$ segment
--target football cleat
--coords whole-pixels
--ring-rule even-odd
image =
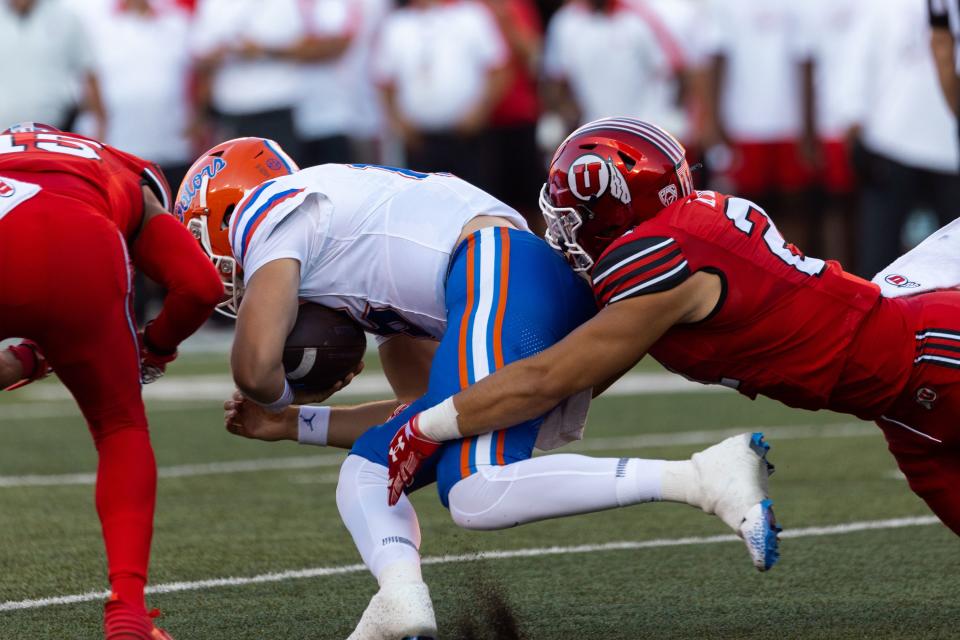
[[[764,441],[762,433],[744,433],[727,439],[692,456],[692,461],[698,477],[699,491],[694,490],[691,502],[709,514],[716,514],[744,540],[754,566],[761,571],[769,570],[779,559],[778,538],[781,528],[777,525],[768,494],[768,478],[775,468],[766,459],[770,446]]]
[[[427,585],[422,582],[403,582],[384,586],[373,596],[354,631],[347,640],[433,640],[437,635],[436,621]]]
[[[172,636],[154,624],[154,619],[160,615],[159,611],[155,609],[149,612],[131,605],[114,597],[105,604],[104,626],[105,640],[173,640]]]

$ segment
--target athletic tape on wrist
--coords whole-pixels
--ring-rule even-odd
[[[416,424],[421,434],[436,441],[445,441],[459,439],[463,437],[460,432],[457,419],[458,413],[451,396],[439,404],[420,413]]]
[[[276,400],[270,403],[262,403],[252,398],[249,399],[256,404],[262,407],[269,412],[274,413],[279,413],[292,404],[294,397],[294,393],[285,377],[284,380],[284,388],[280,397]]]
[[[330,420],[331,408],[324,406],[300,406],[298,420],[298,443],[319,446],[326,446]]]

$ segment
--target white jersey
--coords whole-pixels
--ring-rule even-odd
[[[282,258],[295,258],[301,265],[300,299],[345,311],[370,332],[383,337],[400,334],[440,339],[446,330],[445,280],[451,256],[465,225],[480,214],[508,218],[521,230],[529,228],[520,213],[476,187],[450,174],[429,174],[380,166],[325,164],[261,184],[240,202],[230,224],[230,239],[233,253],[244,272],[245,283],[264,264]]]

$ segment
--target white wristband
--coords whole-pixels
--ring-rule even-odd
[[[460,432],[457,419],[458,413],[451,396],[439,404],[420,413],[417,420],[417,427],[423,435],[436,441],[445,441],[459,439],[463,437]]]
[[[331,407],[323,406],[300,406],[298,420],[298,443],[319,446],[326,446],[331,412]]]
[[[273,413],[279,413],[292,404],[294,397],[294,393],[285,377],[284,379],[284,388],[280,397],[276,400],[270,403],[262,403],[252,398],[250,400],[263,408],[267,411]]]

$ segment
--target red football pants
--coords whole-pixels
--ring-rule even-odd
[[[914,492],[924,499],[937,516],[951,529],[960,536],[960,291],[927,293],[903,300],[916,333],[916,361],[910,378],[901,395],[877,422],[885,434],[889,447]]]
[[[131,273],[125,242],[115,225],[88,204],[43,191],[0,219],[0,337],[21,337],[36,340],[57,375],[78,402],[96,444],[99,460],[95,498],[107,552],[109,576],[114,592],[122,599],[141,607],[148,566],[156,488],[156,469],[140,387],[139,354],[134,322],[130,313]]]

